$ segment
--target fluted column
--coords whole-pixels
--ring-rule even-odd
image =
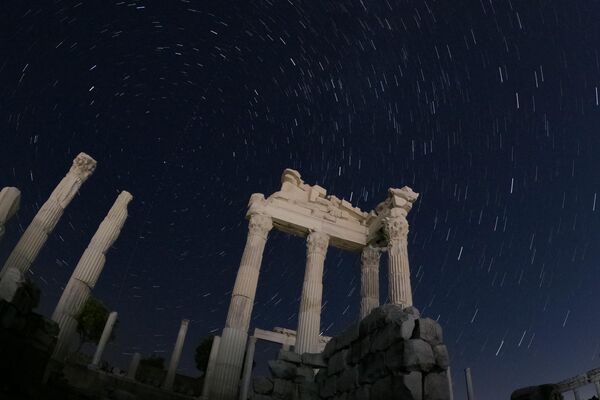
[[[135,352],[137,353],[134,353],[128,369],[127,378],[130,379],[135,380],[136,375],[140,362],[141,358],[141,354],[139,352]]]
[[[373,309],[379,307],[379,276],[380,254],[380,250],[371,246],[366,246],[363,250],[361,256],[361,292],[360,315],[361,320],[367,316]]]
[[[407,247],[407,238],[409,230],[409,226],[406,217],[406,212],[402,213],[404,210],[398,209],[394,209],[396,215],[391,216],[384,218],[384,227],[388,240],[388,277],[389,283],[388,290],[390,303],[400,305],[406,307],[413,305],[409,263]]]
[[[76,332],[77,323],[76,318],[82,310],[103,269],[106,259],[106,254],[118,237],[127,217],[127,205],[133,198],[130,193],[123,191],[119,195],[106,217],[100,225],[80,259],[66,287],[52,316],[53,320],[58,323],[60,330],[53,356],[56,360],[63,361],[71,346]]]
[[[95,170],[96,161],[85,153],[80,153],[74,160],[71,169],[51,194],[49,198],[40,209],[9,256],[0,272],[0,298],[11,301],[19,285],[23,279],[23,275],[28,271],[67,207],[81,186]]]
[[[108,342],[110,338],[115,324],[117,320],[118,313],[114,311],[109,314],[106,322],[100,339],[97,346],[91,365],[93,367],[97,367],[101,360],[105,347]]]
[[[252,373],[252,369],[257,338],[251,335],[248,340],[247,348],[245,358],[243,374],[240,393],[240,400],[248,400],[249,391],[251,380]]]
[[[0,242],[4,235],[5,229],[5,225],[14,215],[19,210],[21,193],[17,188],[13,187],[4,187],[0,192]]]
[[[210,389],[210,400],[235,400],[237,396],[247,336],[258,280],[263,254],[268,234],[273,225],[271,217],[259,214],[253,214],[250,218],[248,235],[234,287],[225,326],[222,335]]]
[[[204,377],[203,387],[202,392],[202,396],[207,399],[210,392],[210,387],[213,377],[216,360],[220,343],[220,336],[215,336],[214,335],[208,362]]]
[[[177,368],[178,367],[180,358],[188,328],[189,323],[189,319],[183,319],[181,323],[177,338],[172,355],[171,356],[167,373],[165,380],[163,384],[163,389],[170,390],[172,389]]]
[[[299,312],[298,317],[297,340],[296,338],[295,352],[299,354],[307,353],[315,353],[319,352],[320,319],[321,315],[323,283],[322,283],[324,263],[329,242],[329,236],[321,232],[313,231],[308,235],[307,242],[307,255],[306,266]]]

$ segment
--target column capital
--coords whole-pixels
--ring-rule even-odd
[[[251,214],[249,221],[249,231],[250,235],[256,234],[261,236],[266,237],[269,232],[273,227],[272,217],[262,214]]]
[[[86,180],[92,175],[95,170],[97,162],[92,157],[85,153],[81,152],[77,156],[73,161],[72,165],[70,169],[69,173],[74,175],[82,181]]]
[[[362,265],[369,265],[378,264],[379,262],[381,253],[379,249],[370,245],[364,247],[362,251],[361,256]]]
[[[307,251],[310,253],[319,252],[317,253],[326,254],[329,243],[329,235],[319,231],[311,231],[307,237]]]
[[[389,241],[397,241],[402,239],[406,240],[409,230],[409,225],[406,217],[402,216],[390,216],[383,219],[384,231]]]

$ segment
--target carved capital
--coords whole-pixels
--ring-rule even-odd
[[[85,181],[92,175],[95,170],[97,162],[90,156],[82,152],[74,159],[71,167],[69,173],[74,175],[80,179],[81,181]]]
[[[311,253],[318,252],[316,253],[326,254],[329,243],[329,235],[317,231],[313,231],[308,234],[307,240],[307,252]]]
[[[362,265],[368,267],[379,264],[380,256],[380,250],[370,245],[363,248],[361,255],[361,259]]]
[[[397,242],[401,240],[407,240],[407,236],[409,231],[409,226],[408,222],[405,217],[401,216],[396,217],[387,217],[383,220],[384,230],[389,242]]]
[[[262,236],[266,238],[267,234],[271,230],[273,226],[272,219],[270,216],[259,214],[254,214],[250,216],[249,225],[249,235],[258,235]]]

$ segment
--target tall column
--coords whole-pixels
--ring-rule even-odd
[[[106,259],[106,254],[118,237],[127,217],[127,205],[133,198],[130,193],[123,191],[118,197],[105,218],[100,225],[80,259],[66,287],[52,316],[53,320],[58,323],[60,329],[57,343],[52,357],[56,360],[63,361],[70,349],[76,332],[78,316],[82,310],[103,269]]]
[[[0,298],[11,301],[25,274],[31,266],[69,204],[82,185],[94,171],[96,166],[96,161],[85,153],[80,153],[74,160],[71,169],[51,194],[49,198],[40,209],[26,230],[9,256],[0,272]]]
[[[134,380],[135,380],[136,375],[139,364],[141,359],[141,355],[139,352],[135,352],[137,353],[134,353],[128,369],[127,378]]]
[[[595,388],[596,390],[597,396],[600,400],[600,381],[596,380],[598,381],[594,381]]]
[[[315,353],[319,351],[320,317],[321,317],[322,297],[323,286],[322,282],[324,263],[329,242],[329,236],[321,232],[313,231],[308,235],[307,242],[307,255],[306,266],[299,312],[298,317],[298,325],[295,352],[299,354],[307,353]]]
[[[174,349],[170,359],[169,365],[166,377],[162,387],[167,390],[171,390],[173,386],[174,379],[181,355],[189,323],[189,319],[183,319],[181,323]]]
[[[579,388],[574,388],[573,391],[574,395],[574,399],[577,400],[581,400],[581,396],[580,393]]]
[[[217,356],[220,342],[220,336],[214,336],[209,357],[207,368],[205,372],[202,393],[203,398],[208,398],[210,391],[210,385],[213,378],[214,370]]]
[[[251,380],[255,349],[257,340],[255,336],[251,336],[248,340],[247,348],[245,358],[243,374],[241,390],[240,391],[240,400],[248,400],[249,390]]]
[[[475,400],[471,373],[471,369],[470,368],[466,368],[465,370],[465,374],[467,390],[467,399],[470,400]]]
[[[448,366],[446,372],[447,379],[448,383],[449,395],[449,400],[454,400],[453,389],[453,384],[451,374],[451,368],[452,367]]]
[[[13,187],[4,187],[0,192],[0,242],[4,235],[5,229],[5,225],[14,215],[19,210],[21,193],[17,188]]]
[[[400,305],[406,307],[413,305],[409,263],[407,247],[407,238],[409,230],[408,222],[406,218],[406,211],[397,208],[392,210],[393,215],[389,216],[384,219],[384,226],[388,239],[388,277],[389,283],[388,290],[390,303]]]
[[[92,360],[91,367],[97,367],[101,360],[105,347],[108,342],[110,338],[115,324],[117,320],[118,313],[114,311],[109,314],[106,323]]]
[[[363,250],[361,256],[361,292],[360,315],[360,321],[364,318],[375,308],[379,307],[379,275],[380,253],[378,249],[371,246],[366,246]]]
[[[237,396],[239,383],[248,331],[264,249],[269,231],[273,228],[271,216],[252,214],[250,218],[248,235],[234,287],[225,326],[222,335],[210,389],[210,400],[235,400]]]

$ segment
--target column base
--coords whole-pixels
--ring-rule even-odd
[[[212,400],[237,400],[243,364],[243,360],[248,336],[246,332],[240,331],[226,326],[223,331],[219,346],[219,350],[212,379],[209,398]]]

